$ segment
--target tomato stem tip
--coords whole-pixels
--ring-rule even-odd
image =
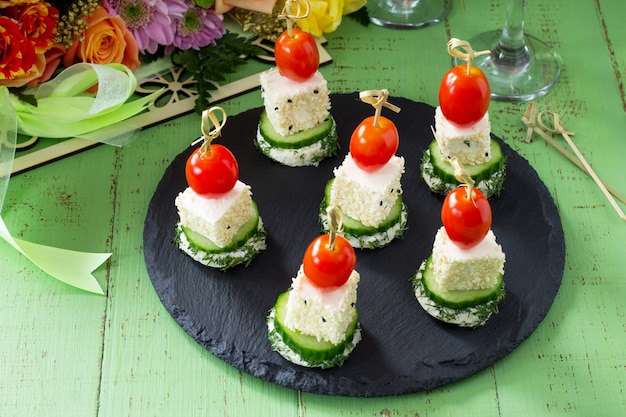
[[[227,119],[227,115],[224,109],[218,106],[214,106],[202,112],[201,127],[202,135],[204,136],[193,142],[195,143],[202,139],[203,143],[201,147],[201,152],[204,154],[209,154],[211,142],[216,138],[221,135],[221,131],[225,124]],[[222,118],[221,123],[216,114],[217,112],[221,112]]]
[[[343,213],[339,207],[335,206],[328,206],[326,210],[329,229],[329,236],[328,249],[332,251],[335,249],[335,242],[337,234],[343,230]]]
[[[449,54],[455,58],[460,60],[467,61],[466,71],[466,75],[470,74],[473,59],[478,56],[490,53],[490,50],[477,51],[473,50],[470,43],[467,41],[461,40],[457,38],[451,38],[447,44],[447,49]]]
[[[359,97],[362,101],[371,105],[375,108],[375,113],[373,121],[373,127],[380,127],[379,121],[382,113],[382,108],[385,107],[397,113],[399,113],[401,109],[399,107],[387,102],[389,96],[389,92],[386,88],[381,90],[367,90],[359,93]]]
[[[311,10],[311,6],[309,0],[286,0],[283,8],[278,16],[279,19],[285,19],[287,24],[287,32],[290,37],[294,37],[293,32],[293,25],[295,20],[301,19],[305,19],[309,17]],[[303,9],[301,2],[305,4],[306,8]]]

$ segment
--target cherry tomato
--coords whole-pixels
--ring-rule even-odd
[[[318,68],[319,64],[319,51],[312,35],[297,28],[292,28],[292,33],[290,36],[288,31],[283,32],[278,38],[275,44],[275,60],[280,74],[292,80],[300,82],[306,81],[314,75]]]
[[[442,207],[441,218],[446,231],[450,239],[458,246],[464,249],[468,249],[475,246],[481,242],[491,227],[492,219],[492,215],[489,202],[481,191],[475,188],[472,191],[473,196],[470,198],[465,187],[459,187],[448,194],[445,199]]]
[[[324,234],[313,240],[306,250],[303,260],[303,269],[306,276],[318,287],[330,287],[341,286],[347,281],[355,266],[356,262],[356,258],[355,251],[347,240],[340,236],[336,236],[334,247],[331,251],[329,247],[329,234]]]
[[[201,147],[195,150],[187,160],[185,172],[187,181],[190,187],[197,193],[202,195],[213,194],[220,194],[231,190],[238,179],[239,171],[237,162],[233,154],[224,146],[217,144],[211,144],[209,152],[203,151]]]
[[[444,76],[441,83],[439,93],[439,102],[442,112],[448,121],[454,125],[460,127],[469,126],[479,121],[486,113],[488,109],[490,101],[490,87],[487,79],[484,73],[477,67],[471,66],[469,75],[466,73],[467,69],[467,65],[458,65],[448,71]]]
[[[379,117],[379,126],[374,126],[374,116],[370,116],[362,121],[354,131],[351,137],[349,148],[350,148],[350,153],[358,167],[365,171],[370,172],[376,171],[386,164],[398,149],[399,141],[399,137],[397,129],[394,123],[390,120],[384,117]]]

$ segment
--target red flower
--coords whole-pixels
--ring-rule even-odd
[[[3,80],[11,80],[17,77],[20,77],[26,74],[34,64],[36,59],[36,53],[32,42],[23,35],[17,23],[13,20],[4,16],[0,16],[0,85],[4,85]]]
[[[4,9],[3,14],[17,21],[21,32],[33,45],[37,54],[41,54],[47,51],[54,43],[56,35],[55,31],[59,20],[59,11],[53,6],[46,2],[40,1],[32,3],[26,3],[17,5]]]

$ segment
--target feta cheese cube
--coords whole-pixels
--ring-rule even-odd
[[[435,113],[435,136],[441,153],[444,157],[451,158],[456,157],[461,164],[472,165],[488,162],[491,157],[490,152],[490,124],[488,112],[479,122],[467,127],[458,127],[450,123],[443,114],[440,107],[437,107]]]
[[[495,236],[491,230],[479,244],[469,249],[463,249],[456,245],[449,237],[443,225],[436,234],[432,253],[432,257],[435,279],[443,290],[467,290],[491,288],[497,284],[498,275],[504,273],[505,256],[500,245],[496,241]]]
[[[346,331],[356,312],[357,289],[360,278],[359,272],[353,270],[347,282],[340,287],[320,288],[313,284],[304,273],[301,265],[296,277],[292,281],[292,288],[289,294],[285,319],[285,324],[289,329],[298,331],[303,334],[316,337],[319,341],[323,340],[335,344],[344,340],[346,336]]]
[[[177,196],[175,200],[181,224],[205,236],[218,246],[225,247],[230,243],[239,229],[255,212],[253,207],[250,187],[238,180],[233,189],[218,196],[206,197],[198,194],[189,187]]]
[[[329,205],[339,206],[344,214],[361,222],[366,226],[378,226],[387,218],[398,197],[402,193],[401,182],[405,162],[403,157],[394,156],[379,170],[372,172],[366,172],[357,166],[350,154],[348,154],[341,166],[334,170],[335,178],[332,185]]]
[[[261,90],[266,113],[274,128],[279,134],[286,136],[315,127],[329,117],[331,105],[327,83],[321,73],[317,72],[308,80],[301,82],[294,81],[282,76],[276,67],[260,73]]]

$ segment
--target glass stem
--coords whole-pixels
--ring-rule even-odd
[[[510,0],[508,7],[506,20],[499,42],[492,52],[492,56],[497,65],[505,69],[523,69],[529,64],[531,59],[530,52],[527,47],[524,38],[524,17],[526,4],[526,0]]]

